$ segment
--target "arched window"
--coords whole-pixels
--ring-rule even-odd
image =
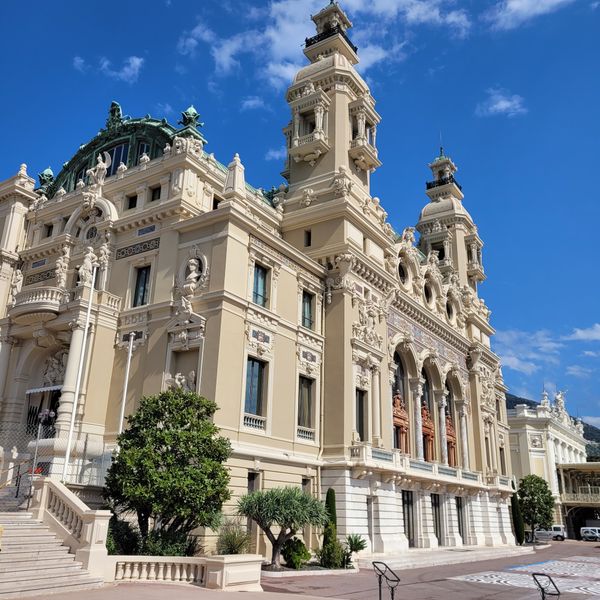
[[[457,445],[456,430],[454,424],[454,409],[455,401],[452,389],[447,380],[445,385],[446,403],[445,411],[446,427],[446,438],[448,462],[449,466],[454,467],[457,465]]]
[[[407,404],[405,380],[405,372],[402,360],[397,351],[394,355],[394,360],[396,367],[393,385],[392,394],[393,430],[393,436],[394,448],[400,449],[404,454],[410,454],[409,431],[409,422]]]
[[[421,400],[422,406],[426,407],[430,412],[432,407],[431,404],[431,389],[430,380],[427,373],[424,368],[421,373],[421,376],[424,381],[422,391],[422,395]]]
[[[424,381],[422,388],[421,405],[422,427],[423,447],[424,457],[425,461],[432,462],[435,458],[435,427],[432,415],[432,396],[430,379],[425,369],[422,369],[421,376]]]
[[[398,352],[395,352],[394,357],[394,362],[396,366],[392,393],[395,394],[398,392],[404,398],[406,398],[405,389],[405,371],[403,365],[402,360]]]

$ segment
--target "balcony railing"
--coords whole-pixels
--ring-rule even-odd
[[[264,431],[266,428],[266,418],[258,415],[249,414],[245,414],[243,422],[244,426],[251,429],[260,430]]]
[[[315,441],[315,430],[307,427],[297,426],[297,438],[306,441]]]
[[[305,38],[305,47],[307,48],[324,40],[337,34],[341,35],[351,48],[356,53],[358,49],[350,40],[343,29],[339,25],[325,31],[310,38]]]
[[[458,189],[462,191],[462,187],[455,179],[453,175],[449,175],[451,176],[443,177],[437,180],[426,182],[426,188],[427,190],[435,188],[444,185],[452,183],[455,184]]]
[[[561,502],[565,504],[581,504],[600,505],[600,493],[562,493],[561,496]]]

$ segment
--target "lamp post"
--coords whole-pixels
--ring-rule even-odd
[[[123,423],[125,415],[125,408],[128,389],[129,377],[132,354],[134,347],[134,341],[136,334],[135,330],[129,333],[129,338],[127,360],[126,364],[125,377],[123,388],[120,410],[118,429],[119,436],[123,430]]]
[[[53,420],[56,415],[54,411],[48,409],[44,409],[38,413],[38,424],[34,456],[32,465],[27,504],[27,510],[29,509],[32,493],[33,481],[36,471],[38,452],[42,426],[51,425]]]

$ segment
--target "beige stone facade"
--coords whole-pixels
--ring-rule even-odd
[[[548,395],[545,391],[539,404],[534,408],[521,404],[507,411],[510,434],[510,452],[514,475],[517,481],[527,475],[537,475],[547,481],[555,498],[555,524],[565,524],[564,495],[578,492],[578,485],[568,477],[566,482],[562,473],[562,466],[568,465],[577,469],[578,464],[586,463],[586,442],[583,435],[583,424],[580,419],[575,420],[570,417],[566,409],[563,391],[557,393],[554,402],[550,402]]]
[[[56,178],[44,171],[38,188],[23,165],[16,176],[0,184],[1,265],[0,378],[3,468],[10,479],[31,454],[39,410],[56,410],[56,422],[45,428],[37,468],[60,479],[69,449],[68,481],[98,484],[124,420],[141,397],[179,384],[218,402],[217,424],[232,441],[231,483],[234,494],[292,484],[322,497],[329,486],[337,490],[339,534],[363,533],[372,552],[390,553],[416,547],[514,544],[507,505],[512,489],[503,381],[498,358],[490,349],[490,312],[477,294],[483,278],[482,243],[454,176],[456,165],[442,152],[432,163],[426,203],[416,225],[397,234],[388,222],[383,201],[370,195],[370,178],[381,165],[375,140],[380,117],[367,85],[356,70],[357,51],[346,36],[351,24],[335,2],[313,17],[318,33],[306,43],[307,66],[299,71],[286,94],[291,120],[284,130],[288,152],[283,174],[289,184],[267,193],[250,186],[238,155],[225,167],[206,151],[193,106],[184,113],[179,130],[163,121],[124,118],[115,102],[103,131],[77,152]],[[266,551],[257,534],[258,550]]]

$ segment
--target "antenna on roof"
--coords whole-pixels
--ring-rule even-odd
[[[439,133],[440,151],[440,157],[444,157],[444,151],[443,144],[442,133],[441,128]]]

